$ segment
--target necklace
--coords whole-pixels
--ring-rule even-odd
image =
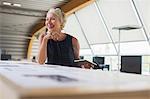
[[[66,34],[62,33],[57,37],[57,41],[62,41],[66,38]]]

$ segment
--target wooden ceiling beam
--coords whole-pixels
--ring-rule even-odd
[[[71,1],[64,5],[60,7],[64,12],[66,16],[68,16],[73,13],[88,5],[94,2],[96,0],[71,0]]]

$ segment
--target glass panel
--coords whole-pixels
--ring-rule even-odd
[[[128,25],[132,26],[134,25],[141,26],[138,21],[134,11],[131,4],[130,0],[97,0],[100,8],[102,12],[105,19],[107,25],[109,29],[112,34],[112,36],[114,40],[114,41],[118,41],[118,31],[116,30],[112,30],[113,27],[124,26]],[[135,41],[140,40],[145,40],[144,35],[143,37],[143,32],[141,30],[131,31],[132,30],[125,32],[126,31],[121,31],[122,38],[121,41],[130,41],[137,40]]]
[[[150,55],[150,48],[147,42],[145,41],[146,42],[142,41],[144,42],[135,42],[121,43],[120,48],[120,54],[123,55]]]
[[[73,15],[70,15],[67,19],[67,20],[64,30],[65,32],[77,38],[79,42],[80,46],[80,48],[89,48],[88,44],[81,30],[81,27],[79,27],[79,23],[77,21],[75,17],[75,15],[71,14]]]
[[[80,56],[88,56],[92,55],[91,49],[81,49],[80,52]]]
[[[93,60],[93,56],[87,55],[83,57],[85,58],[84,59],[89,61],[92,62]]]
[[[117,54],[113,45],[114,44],[97,44],[95,45],[91,45],[91,47],[94,53],[94,55],[117,55]]]
[[[120,42],[134,41],[147,41],[144,39],[144,35],[142,34],[144,34],[142,30],[141,29],[138,29],[134,30],[127,30],[129,31],[124,30],[120,30]],[[113,34],[112,32],[113,36],[114,39],[116,43],[117,42],[119,41],[119,30],[113,30]]]
[[[110,71],[118,71],[118,57],[116,56],[105,56],[105,64],[111,65],[110,66]]]
[[[150,56],[142,56],[142,74],[149,75],[150,75]]]
[[[105,43],[111,42],[110,41],[107,34],[103,24],[98,13],[94,4],[92,4],[78,11],[77,12],[76,14],[80,22],[86,36],[90,44],[94,44]]]
[[[140,14],[145,25],[146,26],[147,34],[149,37],[150,40],[150,9],[149,11],[150,7],[150,0],[134,0],[139,12],[140,12]]]

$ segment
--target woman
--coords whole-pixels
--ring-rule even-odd
[[[84,67],[82,66],[84,65],[80,66],[74,63],[74,59],[75,60],[79,59],[79,49],[80,49],[78,41],[76,38],[68,34],[61,32],[65,24],[65,16],[63,12],[58,8],[53,8],[49,10],[46,16],[46,20],[45,23],[47,30],[47,32],[40,35],[40,46],[38,58],[38,62],[41,64],[45,63],[46,58],[47,60],[47,64],[61,65],[75,67]],[[90,68],[90,66],[86,64],[85,63],[85,68]]]
[[[65,17],[63,12],[58,8],[55,9],[53,8],[49,10],[46,16],[46,20],[45,23],[47,30],[47,32],[40,35],[40,47],[39,51],[38,62],[41,64],[45,63],[46,58],[47,59],[47,63],[50,64],[64,65],[71,66],[75,66],[74,64],[74,60],[77,59],[79,59],[79,49],[80,49],[79,45],[78,40],[74,37],[65,33],[62,33],[61,30],[63,29],[65,22]]]

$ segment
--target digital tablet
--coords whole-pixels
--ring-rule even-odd
[[[79,59],[81,60],[74,60],[74,62],[80,65],[83,65],[87,63],[91,65],[93,69],[96,65],[97,67],[97,64],[89,61],[87,60]]]

